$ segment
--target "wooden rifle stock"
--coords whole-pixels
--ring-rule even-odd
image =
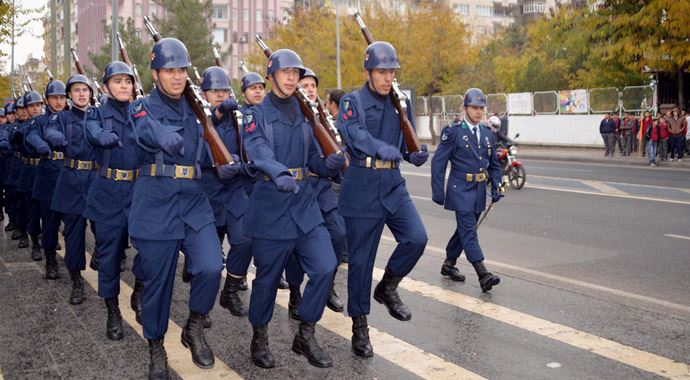
[[[184,92],[185,97],[203,128],[204,133],[203,135],[210,148],[213,162],[217,169],[222,165],[234,163],[232,156],[223,142],[211,121],[211,115],[209,103],[201,96],[197,87],[192,82],[188,75]],[[163,38],[146,16],[144,16],[144,24],[152,36],[155,43]]]
[[[389,95],[399,117],[401,131],[402,131],[406,146],[406,149],[409,153],[421,151],[421,146],[416,133],[408,117],[407,110],[407,97],[400,89],[396,80],[394,80],[392,86],[392,90]],[[359,12],[355,12],[354,16],[367,43],[369,45],[375,42],[373,36],[364,22]]]
[[[312,125],[313,133],[325,157],[334,153],[339,154],[343,153],[336,141],[321,122],[316,104],[308,99],[305,91],[298,85],[295,92],[292,95],[297,101],[303,114],[310,119]],[[268,59],[274,53],[264,42],[260,34],[257,34],[255,38],[257,43],[263,51]],[[346,169],[346,164],[342,170]]]
[[[131,67],[133,71],[134,81],[133,96],[136,100],[145,96],[142,84],[137,71],[134,66],[130,60],[127,52],[125,47],[123,43],[119,32],[118,31],[117,36],[119,47],[120,55],[124,63]]]
[[[79,60],[78,55],[75,49],[71,47],[71,53],[74,60],[76,69],[79,74],[86,76],[85,70],[84,69]],[[93,106],[98,106],[101,104],[100,103],[93,88],[89,85],[92,91],[91,92],[92,96],[91,97],[91,101],[90,101]]]

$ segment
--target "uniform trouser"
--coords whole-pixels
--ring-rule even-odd
[[[464,249],[468,261],[472,263],[484,260],[484,256],[478,241],[477,227],[476,225],[481,214],[479,213],[455,211],[457,227],[454,233],[450,239],[446,247],[446,255],[447,259],[457,259],[461,254]]]
[[[99,263],[98,276],[98,293],[101,298],[106,299],[117,297],[120,291],[120,264],[123,253],[127,245],[127,226],[113,226],[100,222],[95,224],[95,234],[97,258]]]
[[[1,178],[0,180],[0,215],[2,215],[4,211],[5,203],[5,194],[4,190],[5,186],[2,182]]]
[[[145,339],[160,339],[166,334],[177,262],[181,248],[184,244],[185,259],[188,263],[187,271],[192,275],[189,303],[189,310],[205,315],[209,313],[215,301],[219,287],[222,268],[221,250],[216,229],[213,224],[209,224],[196,231],[189,226],[185,226],[185,238],[178,240],[151,240],[132,237],[132,242],[139,252],[134,261],[133,271],[137,279],[143,281],[144,289],[142,295],[142,322]]]
[[[278,284],[291,252],[296,252],[300,265],[305,271],[309,277],[299,309],[299,314],[302,321],[309,322],[317,322],[321,318],[331,286],[336,263],[335,255],[329,242],[330,237],[325,226],[319,225],[306,234],[301,233],[297,239],[289,240],[278,240],[253,238],[253,247],[254,263],[256,267],[256,277],[253,282],[249,310],[249,320],[253,326],[264,326],[270,322],[274,309]]]
[[[633,135],[629,134],[630,135],[624,135],[622,136],[624,148],[623,146],[623,154],[625,155],[629,155],[632,153],[633,149]]]
[[[41,244],[45,251],[55,251],[57,247],[59,228],[61,221],[61,214],[58,212],[51,209],[51,200],[38,200],[39,204],[42,222],[42,227]]]
[[[16,207],[15,211],[16,215],[16,222],[18,230],[23,232],[27,232],[29,221],[31,194],[32,193],[20,192],[16,192]]]
[[[345,221],[336,208],[326,212],[321,212],[330,236],[331,242],[336,258],[338,264],[340,264],[347,248]],[[299,265],[299,261],[296,254],[290,254],[286,268],[286,281],[292,286],[300,286],[303,281],[304,276],[304,272]]]
[[[16,187],[13,185],[9,185],[5,184],[5,209],[9,219],[9,223],[17,224],[16,215],[16,208],[17,210],[16,203],[17,202],[16,195],[17,195],[16,191]]]
[[[80,215],[72,214],[62,214],[62,218],[64,222],[65,248],[65,263],[67,268],[70,272],[77,271],[81,271],[85,269],[85,243],[86,219]]]
[[[684,136],[670,136],[669,139],[669,145],[670,157],[673,159],[674,158],[682,159],[683,155],[683,144]]]
[[[373,267],[379,243],[384,226],[388,226],[398,243],[386,266],[386,272],[395,277],[404,277],[412,270],[423,253],[428,240],[424,226],[412,202],[408,201],[404,204],[393,214],[389,214],[383,218],[365,218],[345,217],[347,233],[348,255],[348,314],[352,317],[369,314],[371,293]]]
[[[224,231],[227,235],[230,247],[226,260],[226,267],[228,274],[242,277],[246,276],[252,257],[252,240],[244,234],[243,221],[243,217],[236,218],[232,215],[228,213],[226,216],[226,224]]]

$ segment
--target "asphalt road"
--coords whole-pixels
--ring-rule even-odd
[[[408,188],[428,230],[429,243],[425,254],[408,278],[401,283],[401,296],[414,312],[410,322],[395,321],[382,306],[373,301],[369,318],[375,357],[367,360],[355,357],[349,350],[350,319],[326,309],[316,335],[335,361],[332,369],[316,369],[289,349],[298,324],[287,317],[287,291],[279,291],[278,303],[270,328],[270,342],[278,367],[268,371],[252,366],[249,357],[250,327],[247,319],[234,317],[218,306],[210,313],[215,325],[205,334],[217,357],[215,372],[196,369],[178,337],[187,317],[188,285],[176,280],[170,327],[166,340],[171,367],[179,378],[318,379],[413,379],[417,378],[562,379],[640,379],[665,378],[690,379],[690,207],[690,171],[684,170],[526,160],[527,184],[523,190],[509,191],[480,228],[480,241],[487,257],[487,267],[503,279],[490,293],[482,293],[467,261],[459,260],[460,268],[467,276],[466,283],[454,283],[438,275],[445,245],[455,226],[453,214],[430,201],[429,167],[403,166]],[[42,263],[31,262],[28,250],[18,250],[5,232],[0,234],[0,378],[128,379],[145,377],[148,357],[146,344],[127,306],[133,280],[130,271],[123,274],[121,305],[127,323],[125,340],[111,343],[105,336],[105,307],[94,290],[96,274],[89,270],[84,273],[92,285],[87,288],[87,301],[79,306],[68,305],[69,281],[62,265],[63,278],[53,283],[41,279]],[[375,279],[379,278],[395,243],[385,229],[376,264]],[[346,299],[346,265],[338,273],[337,290]],[[86,248],[91,249],[94,243],[90,237]]]

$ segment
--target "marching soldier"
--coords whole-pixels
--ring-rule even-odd
[[[134,75],[131,68],[125,62],[114,61],[105,66],[102,82],[103,87],[107,89],[108,98],[93,116],[89,117],[86,124],[86,139],[94,148],[94,157],[98,165],[97,173],[87,193],[84,217],[94,222],[96,246],[93,254],[98,256],[98,295],[105,300],[107,311],[106,336],[112,340],[120,340],[124,336],[118,298],[120,291],[120,264],[128,243],[127,222],[131,204],[134,182],[138,175],[139,160],[133,125],[130,121],[128,109],[134,86]]]
[[[6,155],[3,151],[2,147],[0,147],[0,221],[4,221],[4,205],[5,207],[4,198],[4,180],[3,180],[6,168]],[[6,111],[7,104],[4,107],[0,108],[0,140],[2,139],[3,131],[7,122]]]
[[[44,135],[45,139],[48,143],[52,152],[62,152],[64,157],[64,165],[57,179],[51,203],[51,209],[61,214],[64,223],[65,249],[65,263],[70,275],[72,286],[69,302],[74,305],[81,304],[84,300],[84,285],[81,273],[85,268],[85,242],[86,220],[83,216],[86,203],[86,196],[88,188],[93,179],[96,168],[96,163],[93,158],[93,147],[85,138],[85,131],[87,119],[95,117],[97,110],[89,105],[93,91],[90,81],[85,76],[78,74],[70,77],[66,85],[66,92],[73,105],[71,109],[53,115],[49,118],[48,127]]]
[[[193,363],[202,368],[211,368],[214,364],[214,354],[206,342],[203,332],[205,317],[212,308],[218,291],[222,267],[221,247],[214,224],[213,211],[199,181],[201,176],[200,163],[204,148],[203,131],[189,103],[183,95],[188,78],[187,70],[191,63],[185,44],[174,38],[163,38],[153,45],[150,68],[157,87],[145,98],[134,102],[130,107],[130,116],[134,122],[136,139],[142,158],[139,177],[135,183],[128,223],[130,236],[139,253],[135,258],[133,272],[143,285],[141,318],[144,336],[148,340],[150,357],[149,378],[162,380],[168,376],[167,357],[163,344],[164,337],[167,330],[176,267],[180,250],[184,246],[185,260],[189,261],[188,270],[192,276],[189,303],[190,314],[182,333],[182,343],[191,350]]]
[[[245,106],[249,108],[262,102],[265,96],[265,81],[257,72],[249,72],[244,74],[241,80],[241,89],[244,100]]]
[[[372,272],[379,242],[384,225],[388,226],[398,243],[386,266],[384,276],[374,291],[374,299],[386,306],[391,316],[402,321],[411,320],[411,311],[400,299],[397,289],[399,283],[413,268],[423,253],[428,239],[420,217],[409,195],[399,169],[400,161],[404,159],[417,166],[423,165],[429,157],[425,145],[420,152],[405,153],[399,118],[389,96],[396,73],[400,66],[396,50],[390,43],[379,41],[367,46],[363,66],[366,71],[367,81],[361,89],[344,96],[341,100],[338,126],[351,157],[349,169],[345,174],[341,189],[338,208],[346,223],[349,267],[348,280],[348,313],[353,319],[352,349],[357,356],[373,357],[373,350],[368,336],[367,316],[370,312]]]
[[[486,206],[486,182],[490,181],[492,203],[498,202],[503,195],[500,191],[502,176],[502,170],[495,153],[495,138],[491,130],[481,123],[486,103],[486,97],[480,89],[472,88],[465,93],[463,102],[465,113],[464,119],[443,129],[440,143],[432,161],[432,200],[446,209],[455,211],[457,227],[446,248],[446,257],[440,273],[455,281],[464,281],[465,277],[456,267],[456,261],[463,250],[477,273],[482,291],[487,292],[500,282],[500,278],[487,271],[483,263],[484,256],[478,241],[477,223]],[[451,167],[447,188],[444,193],[444,187],[446,168],[450,160]]]
[[[30,119],[24,125],[15,135],[24,158],[24,164],[20,170],[16,188],[18,195],[18,201],[20,208],[23,212],[20,216],[20,225],[22,229],[26,229],[31,241],[31,253],[33,261],[41,261],[43,257],[39,236],[41,232],[40,209],[40,202],[33,198],[32,193],[35,177],[36,169],[40,161],[40,156],[33,146],[26,141],[26,137],[29,133],[31,129],[37,128],[40,121],[37,119],[43,114],[43,100],[40,94],[35,91],[30,91],[24,97],[24,102]]]
[[[268,325],[273,313],[278,284],[290,254],[295,250],[301,266],[309,277],[299,311],[301,322],[292,346],[293,351],[306,357],[310,364],[319,367],[332,367],[332,359],[319,345],[314,335],[316,322],[321,318],[330,289],[336,261],[329,235],[318,207],[312,187],[305,182],[309,171],[328,177],[336,175],[345,162],[343,154],[333,154],[324,159],[319,156],[309,123],[292,95],[304,70],[301,58],[291,49],[279,49],[271,55],[267,64],[267,77],[272,81],[272,89],[262,103],[252,108],[245,114],[242,135],[248,155],[264,176],[256,180],[245,219],[245,231],[253,240],[253,254],[257,272],[252,289],[249,312],[249,319],[253,327],[251,354],[254,365],[269,369],[275,365],[268,344]]]
[[[4,108],[6,120],[6,124],[0,125],[0,183],[2,181],[4,210],[8,216],[8,223],[3,230],[9,232],[14,231],[16,228],[15,212],[14,214],[15,202],[14,187],[10,185],[8,177],[10,170],[10,164],[13,158],[11,147],[9,140],[10,135],[16,121],[15,107],[14,103],[7,103]]]
[[[56,256],[56,252],[58,245],[58,234],[61,221],[61,214],[51,209],[51,204],[58,177],[64,165],[64,153],[61,146],[56,148],[60,149],[53,151],[47,140],[49,121],[67,108],[66,95],[66,88],[64,83],[58,80],[53,80],[46,86],[45,95],[47,105],[45,114],[39,117],[27,135],[27,143],[37,151],[42,158],[37,168],[33,186],[33,196],[39,204],[42,225],[41,236],[41,242],[46,258],[44,278],[54,280],[59,278]]]
[[[204,70],[201,88],[206,98],[212,104],[212,120],[222,140],[238,164],[222,166],[217,174],[209,154],[203,154],[201,183],[203,188],[209,198],[214,214],[219,237],[222,241],[223,233],[227,233],[230,249],[227,255],[226,264],[227,274],[224,286],[221,292],[219,302],[220,306],[227,309],[234,316],[247,316],[247,309],[243,304],[238,292],[245,277],[252,257],[251,246],[251,239],[245,235],[243,225],[244,216],[248,203],[248,199],[243,183],[244,170],[240,160],[241,151],[239,131],[233,126],[234,113],[238,108],[236,100],[230,97],[230,83],[228,75],[221,67],[214,66]]]
[[[332,179],[310,173],[309,182],[312,187],[331,239],[331,243],[337,259],[339,265],[346,249],[346,238],[345,223],[343,217],[338,213],[336,196],[331,185]],[[286,272],[286,278],[289,285],[290,293],[288,308],[289,315],[294,319],[299,320],[298,310],[301,299],[300,286],[303,280],[304,274],[299,265],[296,255],[292,254],[288,261]],[[318,77],[311,69],[306,68],[301,78],[299,84],[305,91],[309,99],[314,102],[318,99]],[[341,312],[345,309],[343,304],[335,290],[334,283],[337,267],[336,267],[330,293],[326,305],[330,309],[336,312]]]
[[[24,104],[24,96],[20,96],[15,101],[16,121],[8,131],[8,140],[11,145],[11,150],[13,154],[7,175],[7,179],[8,191],[12,205],[12,211],[14,215],[15,224],[15,228],[11,236],[11,240],[19,240],[18,245],[19,249],[28,247],[28,235],[26,230],[27,224],[25,215],[26,209],[26,203],[21,201],[21,196],[17,189],[18,180],[21,169],[24,164],[23,145],[22,141],[17,139],[28,119],[28,113]]]

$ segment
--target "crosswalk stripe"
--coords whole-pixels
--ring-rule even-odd
[[[561,342],[663,377],[674,379],[690,379],[690,365],[672,360],[664,357],[628,346],[556,323],[549,321],[499,305],[481,300],[406,277],[399,285],[403,289],[420,294],[425,297],[487,317]],[[373,277],[378,280],[382,278],[384,273],[383,269],[374,268]]]
[[[370,326],[369,330],[370,338],[375,354],[412,373],[424,379],[484,379],[481,376],[435,355],[397,338],[378,329]],[[322,327],[350,341],[352,335],[350,318],[342,314],[326,311],[318,324]],[[289,301],[289,292],[283,292],[279,291],[275,302],[286,309]],[[247,276],[248,283],[254,278],[254,274],[250,272]]]
[[[168,329],[164,343],[168,359],[169,368],[173,370],[181,377],[185,379],[202,379],[206,380],[215,379],[244,379],[216,356],[214,368],[208,369],[202,369],[198,367],[192,362],[191,355],[188,349],[183,346],[179,338],[182,333],[182,328],[173,321],[169,319],[168,324]],[[121,280],[120,285],[119,303],[123,321],[127,322],[143,339],[143,332],[142,328],[136,321],[135,314],[129,306],[132,289],[128,284]],[[86,270],[82,272],[82,276],[85,280],[96,292],[98,288],[98,273],[87,266]],[[88,263],[92,254],[86,251],[86,259]],[[64,249],[58,253],[64,258]],[[64,240],[61,245],[65,247]],[[106,317],[105,312],[102,317]]]

